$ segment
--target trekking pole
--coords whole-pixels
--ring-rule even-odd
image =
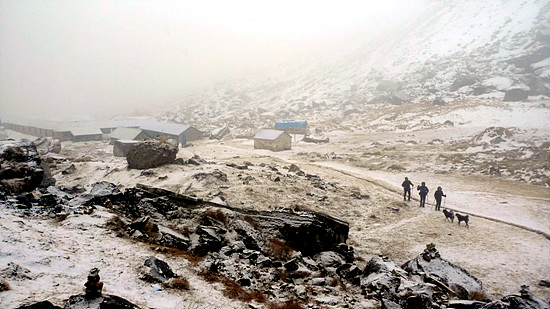
[[[446,200],[446,196],[444,196],[444,208],[445,206],[446,202],[445,204]]]

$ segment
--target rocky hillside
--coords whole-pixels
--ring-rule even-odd
[[[221,84],[205,92],[184,98],[177,107],[164,114],[162,119],[195,125],[206,131],[222,126],[228,126],[237,135],[250,135],[258,128],[272,125],[275,118],[303,118],[312,123],[327,121],[337,123],[352,113],[362,114],[381,106],[421,103],[447,104],[472,99],[499,101],[541,100],[550,96],[550,2],[534,0],[498,0],[485,2],[471,1],[452,2],[434,0],[422,15],[373,39],[355,38],[350,46],[361,46],[352,52],[334,53],[316,64],[300,65],[302,60],[297,60],[291,67],[285,67],[264,77]],[[342,51],[350,50],[349,46],[340,46]]]

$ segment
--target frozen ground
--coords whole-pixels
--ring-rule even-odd
[[[230,206],[260,209],[309,208],[325,212],[350,222],[350,243],[355,247],[357,255],[367,260],[374,255],[385,254],[399,264],[417,256],[427,243],[434,242],[444,258],[466,269],[483,282],[486,293],[493,298],[518,292],[520,284],[528,284],[536,295],[549,299],[550,289],[537,285],[540,280],[549,280],[550,268],[550,190],[537,159],[529,158],[512,163],[521,166],[531,178],[518,178],[516,169],[504,173],[514,166],[500,155],[510,156],[522,147],[532,146],[545,157],[547,149],[541,146],[550,136],[548,125],[543,121],[516,121],[516,132],[499,144],[480,144],[474,140],[486,127],[505,124],[492,116],[516,110],[519,115],[527,115],[533,107],[538,109],[536,115],[546,115],[547,108],[526,104],[514,109],[504,105],[487,104],[499,113],[476,113],[476,123],[467,121],[470,104],[437,109],[421,104],[408,107],[434,119],[446,119],[452,115],[462,115],[463,125],[459,121],[453,126],[443,127],[434,122],[421,128],[422,119],[414,115],[404,116],[400,106],[364,116],[361,131],[353,119],[342,125],[343,130],[327,132],[331,139],[330,144],[293,143],[293,150],[275,153],[265,150],[254,150],[252,141],[247,139],[230,139],[222,141],[202,140],[180,150],[177,157],[188,158],[196,154],[212,163],[196,166],[169,165],[157,168],[154,176],[141,176],[141,171],[127,169],[125,159],[111,156],[112,146],[102,142],[86,143],[64,143],[60,157],[68,159],[53,164],[52,170],[60,186],[89,185],[96,181],[106,180],[117,184],[121,189],[144,183],[207,199],[213,198],[212,193],[221,189]],[[0,206],[0,270],[12,262],[30,270],[30,279],[8,280],[13,290],[1,293],[0,304],[9,309],[24,301],[48,299],[57,304],[71,295],[82,291],[87,271],[92,267],[98,267],[107,292],[124,297],[146,308],[245,308],[247,304],[231,301],[223,296],[222,287],[205,283],[187,260],[151,250],[149,246],[116,237],[104,228],[105,221],[112,215],[102,207],[92,215],[72,215],[60,222],[45,218],[28,218]],[[416,184],[424,180],[432,190],[440,184],[447,195],[445,206],[470,214],[470,229],[445,221],[443,214],[430,208],[419,208],[417,200],[402,202],[400,185],[406,175]],[[176,272],[188,278],[192,287],[190,292],[157,291],[138,278],[137,270],[146,255],[154,255],[168,262]],[[304,172],[318,175],[329,185],[322,191],[300,178],[282,177],[281,182],[272,182],[260,163],[276,166],[286,176],[285,167],[295,162]],[[228,174],[228,183],[195,181],[191,175],[216,169]],[[500,175],[485,174],[486,161],[500,162],[503,171]],[[248,170],[231,169],[226,163],[242,164],[245,160],[255,164]],[[382,118],[382,113],[399,116],[382,125],[371,120]],[[76,164],[76,172],[68,176],[60,173],[71,164]],[[351,193],[369,195],[370,199],[355,199]],[[254,177],[249,185],[241,180],[248,176]],[[434,200],[430,193],[428,205]],[[395,129],[404,125],[406,130]]]

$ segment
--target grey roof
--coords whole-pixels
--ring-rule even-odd
[[[138,128],[124,127],[118,127],[110,133],[112,134],[109,136],[113,139],[122,140],[132,140],[138,136],[142,131],[142,130]]]
[[[98,128],[92,127],[75,127],[71,128],[68,128],[68,130],[66,130],[71,132],[73,136],[92,135],[102,135],[102,131]]]
[[[256,133],[256,135],[252,138],[256,139],[273,140],[274,140],[278,139],[280,136],[285,134],[288,135],[288,134],[283,131],[277,130],[267,129],[263,129]]]
[[[144,130],[151,131],[163,133],[174,135],[179,135],[183,133],[191,127],[188,125],[184,125],[173,123],[169,123],[154,121],[147,121],[139,125]]]

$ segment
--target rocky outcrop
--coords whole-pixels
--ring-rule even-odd
[[[401,268],[413,275],[419,275],[423,278],[425,282],[432,282],[441,285],[453,291],[456,296],[461,299],[467,299],[473,295],[482,293],[482,282],[471,274],[466,270],[447,261],[441,258],[434,244],[428,244],[426,250],[419,256],[405,263]]]
[[[139,307],[127,300],[115,295],[104,294],[96,298],[89,299],[84,295],[74,295],[70,297],[64,308],[65,309],[85,309],[94,308],[103,309],[101,308],[109,309],[113,308],[120,309],[140,309]]]
[[[0,184],[4,186],[10,191],[15,194],[32,191],[39,186],[43,179],[44,175],[44,170],[40,167],[41,160],[35,147],[31,142],[18,142],[8,141],[6,142],[0,142]]]
[[[126,157],[128,163],[128,167],[132,169],[145,169],[154,168],[166,164],[172,164],[176,158],[178,147],[177,143],[169,141],[165,142],[154,140],[140,142],[132,146]]]

